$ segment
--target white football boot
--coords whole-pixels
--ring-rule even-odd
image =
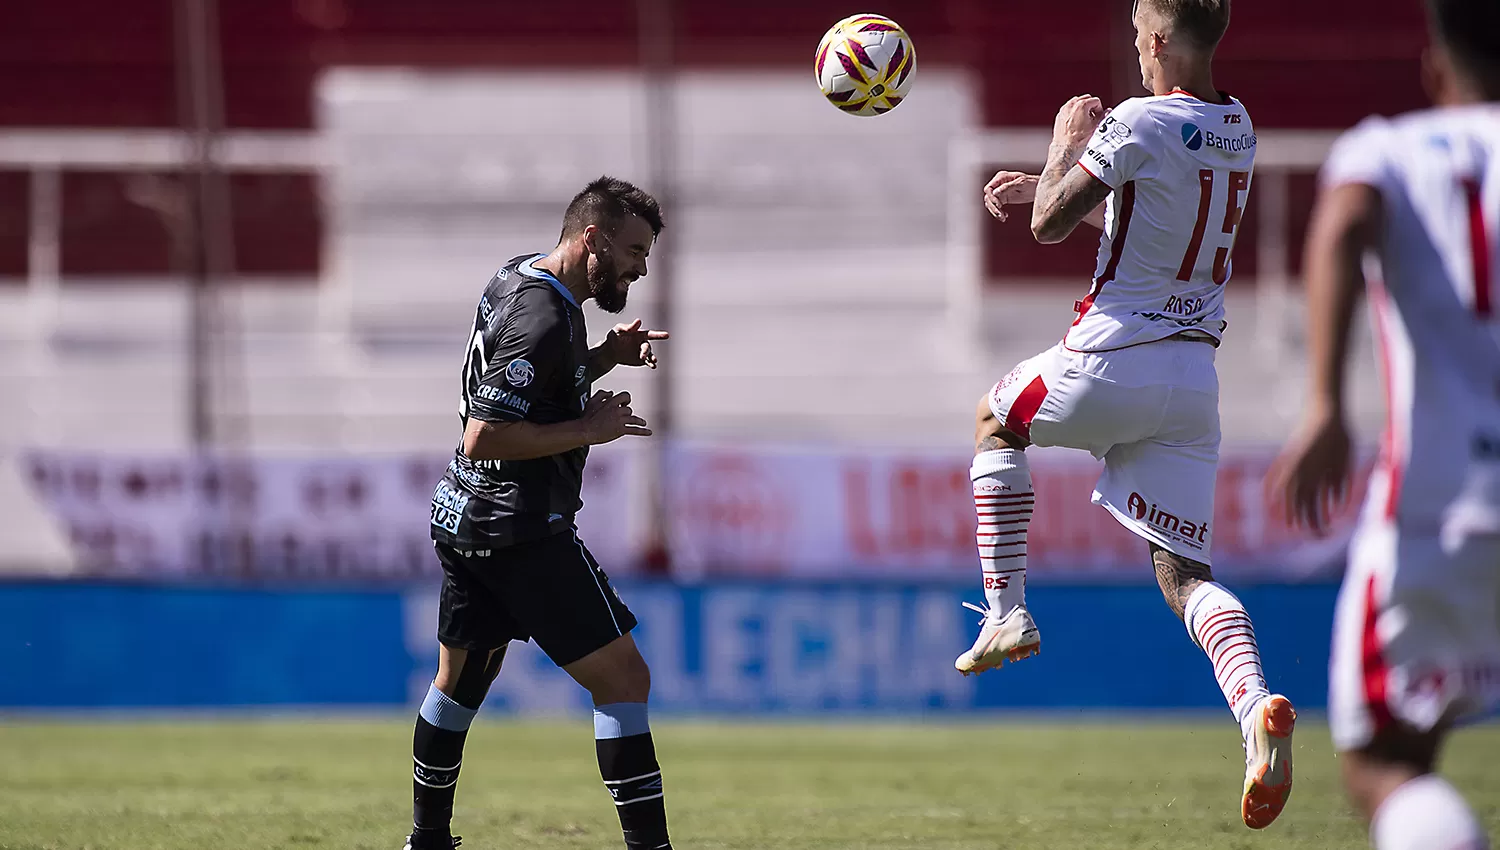
[[[964,602],[964,606],[982,614],[981,631],[972,648],[955,659],[955,668],[966,676],[972,673],[977,674],[1003,665],[1006,660],[1013,662],[1038,654],[1040,650],[1040,635],[1032,617],[1023,606],[1013,608],[1003,616],[997,617],[992,609]]]
[[[1297,715],[1292,703],[1284,696],[1274,694],[1264,698],[1256,708],[1251,732],[1246,741],[1247,765],[1242,802],[1242,818],[1246,826],[1252,829],[1262,829],[1271,824],[1283,811],[1292,789],[1292,735]]]

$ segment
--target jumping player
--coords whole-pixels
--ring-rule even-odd
[[[464,436],[431,502],[431,532],[444,573],[439,615],[440,668],[420,710],[414,734],[414,826],[405,850],[452,850],[460,841],[449,834],[453,803],[466,733],[501,666],[509,641],[531,639],[593,696],[597,758],[602,776],[616,806],[629,850],[669,850],[662,781],[646,713],[650,671],[629,634],[637,623],[574,530],[587,447],[650,432],[630,408],[629,394],[591,393],[591,384],[617,365],[656,367],[651,341],[667,339],[667,333],[642,329],[640,321],[618,325],[595,348],[588,347],[581,303],[591,298],[607,313],[623,311],[630,284],[647,273],[647,257],[664,224],[655,198],[626,182],[606,177],[590,183],[566,208],[560,241],[550,253],[517,256],[493,276],[479,301],[463,365],[460,410]]]
[[[1343,406],[1350,326],[1359,292],[1368,288],[1379,344],[1388,413],[1385,439],[1353,540],[1336,613],[1330,665],[1329,716],[1347,791],[1369,824],[1376,850],[1478,850],[1489,847],[1482,825],[1459,793],[1433,770],[1440,745],[1453,724],[1500,704],[1500,323],[1500,34],[1500,5],[1493,0],[1429,0],[1433,45],[1424,61],[1425,82],[1438,107],[1390,119],[1369,118],[1339,139],[1324,165],[1306,261],[1311,378],[1303,422],[1267,479],[1270,493],[1282,499],[1292,518],[1322,533],[1331,508],[1349,493],[1350,438]],[[1363,262],[1367,254],[1378,259],[1379,275],[1366,283]]]
[[[1070,100],[1057,115],[1046,167],[1038,177],[1002,171],[985,188],[985,205],[1000,219],[1007,204],[1033,202],[1032,231],[1040,243],[1060,242],[1085,220],[1104,229],[1093,283],[1062,343],[1014,368],[979,404],[972,475],[986,607],[978,640],[954,662],[963,674],[977,673],[1039,653],[1041,637],[1024,599],[1027,532],[1035,493],[1024,450],[1031,444],[1085,449],[1106,462],[1092,499],[1147,542],[1164,599],[1211,661],[1217,681],[1240,726],[1247,757],[1241,811],[1246,826],[1263,829],[1281,813],[1291,789],[1291,737],[1296,714],[1288,699],[1268,692],[1251,620],[1239,600],[1213,578],[1210,567],[1214,491],[1220,439],[1215,351],[1224,329],[1224,288],[1230,278],[1235,237],[1250,187],[1257,138],[1245,106],[1215,88],[1211,68],[1214,51],[1229,23],[1229,0],[1140,0],[1133,13],[1143,84],[1152,96],[1126,100],[1107,114],[1098,99],[1085,95]]]

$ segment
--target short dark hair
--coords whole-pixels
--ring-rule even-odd
[[[1163,15],[1172,23],[1174,33],[1184,38],[1198,48],[1211,51],[1217,47],[1229,26],[1231,0],[1143,0]]]
[[[571,200],[564,214],[562,237],[577,236],[589,225],[595,225],[613,235],[621,221],[630,216],[639,216],[651,226],[654,237],[659,235],[664,226],[659,204],[649,193],[626,181],[607,176],[601,176],[591,182]]]
[[[1436,40],[1444,46],[1462,70],[1491,77],[1500,75],[1500,4],[1493,0],[1427,0],[1430,25]]]

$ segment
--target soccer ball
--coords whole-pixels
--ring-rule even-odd
[[[836,23],[824,36],[816,53],[815,72],[822,94],[840,110],[857,116],[873,116],[888,112],[902,102],[910,85],[915,65],[915,52],[908,34],[894,21],[878,15],[860,13]]]

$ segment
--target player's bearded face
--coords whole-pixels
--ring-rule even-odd
[[[609,313],[619,313],[625,308],[627,299],[629,278],[634,276],[621,274],[612,252],[610,243],[606,242],[604,250],[591,255],[591,261],[588,267],[588,280],[591,294],[599,309]]]

